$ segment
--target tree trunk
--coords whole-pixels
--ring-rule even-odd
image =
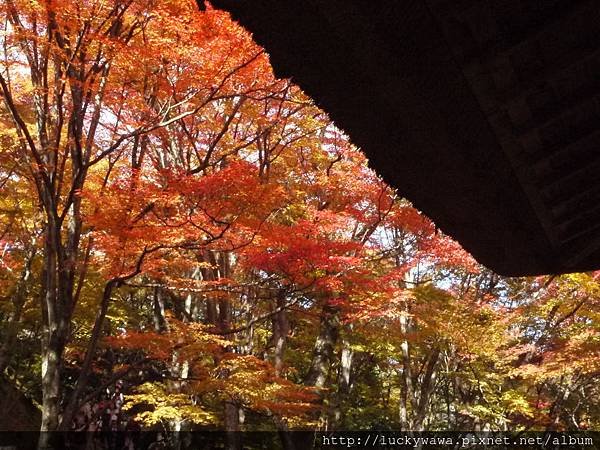
[[[241,450],[242,446],[241,444],[239,407],[233,402],[225,402],[224,414],[226,435],[226,446],[227,450]]]
[[[210,268],[203,267],[201,270],[202,277],[204,281],[210,282],[215,280],[216,260],[215,262],[214,256],[211,252],[207,250],[202,255],[202,262],[208,263],[213,266]],[[206,299],[206,311],[205,315],[206,323],[216,325],[218,318],[217,304],[217,300],[213,298],[209,295]]]
[[[440,355],[440,349],[436,347],[431,352],[428,359],[426,368],[421,385],[419,399],[412,430],[421,432],[424,431],[424,421],[427,414],[427,409],[431,395],[435,387],[435,371]]]
[[[221,296],[218,301],[219,312],[218,319],[218,325],[220,330],[223,331],[229,329],[231,324],[232,319],[231,298]],[[231,258],[230,252],[219,252],[218,258],[219,278],[223,278],[226,279],[230,277],[231,267],[230,256]]]
[[[401,386],[399,416],[401,428],[403,431],[412,430],[412,424],[409,418],[409,411],[408,413],[409,403],[415,405],[414,392],[412,382],[412,376],[411,361],[409,343],[406,336],[409,330],[409,319],[406,312],[400,318],[400,330],[403,336],[403,340],[401,344],[401,354],[402,363]]]
[[[331,365],[335,346],[338,338],[340,322],[339,323],[338,309],[326,303],[322,309],[319,335],[317,336],[314,347],[311,365],[304,381],[305,385],[323,388],[327,379]]]
[[[59,238],[60,228],[47,223],[46,230],[44,264],[42,278],[42,306],[44,327],[42,341],[42,417],[41,432],[55,431],[59,423],[59,407],[61,396],[61,386],[62,358],[70,330],[70,299],[66,296],[73,291],[68,289],[63,285],[67,280],[65,268],[58,266],[60,242]]]
[[[553,421],[547,425],[546,431],[556,431],[560,429],[561,414],[563,411],[563,405],[568,399],[571,394],[572,390],[572,380],[567,376],[566,382],[563,388],[559,392],[549,411],[549,415],[552,420]]]
[[[61,369],[61,361],[62,349],[58,339],[54,336],[53,343],[48,345],[43,354],[42,369],[42,389],[43,393],[42,410],[42,418],[41,431],[53,431],[57,429],[59,416],[59,403],[61,391],[60,381]]]
[[[329,430],[338,430],[343,423],[343,407],[344,399],[349,395],[351,386],[351,375],[354,356],[354,352],[351,347],[348,336],[352,331],[352,325],[348,325],[346,332],[342,338],[337,385],[337,389],[332,399],[329,414]]]
[[[155,287],[153,297],[153,318],[155,330],[158,333],[163,333],[168,331],[168,326],[165,317],[165,309],[164,298],[163,293],[160,287]]]
[[[277,376],[281,376],[281,374],[284,362],[284,356],[285,346],[289,332],[289,324],[286,311],[284,309],[286,301],[285,296],[285,292],[281,291],[277,293],[276,308],[281,308],[281,310],[271,317],[272,329],[272,333],[269,345],[273,350],[273,362],[275,370]]]
[[[310,442],[307,442],[303,445],[298,445],[299,443],[294,440],[288,426],[284,421],[277,417],[274,417],[274,422],[282,445],[284,450],[296,450],[299,448],[310,448],[311,444]]]

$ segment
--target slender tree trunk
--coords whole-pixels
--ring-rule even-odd
[[[327,379],[333,358],[334,350],[338,338],[340,322],[338,309],[327,304],[325,304],[322,309],[320,329],[314,345],[313,355],[310,367],[304,381],[305,385],[323,388]]]
[[[42,413],[41,432],[48,432],[57,431],[60,421],[60,403],[62,396],[62,382],[63,357],[70,330],[69,323],[64,316],[48,321],[47,329],[42,340]],[[47,446],[47,442],[41,441],[39,445],[43,447]]]
[[[341,349],[337,385],[337,389],[331,400],[329,415],[329,430],[337,430],[343,424],[344,414],[343,406],[345,398],[350,394],[352,365],[354,358],[354,351],[352,350],[348,336],[352,331],[352,325],[349,325],[342,336],[341,343]]]
[[[203,252],[202,257],[203,262],[213,265],[213,268],[202,268],[201,272],[203,280],[209,282],[214,281],[215,277],[214,271],[215,271],[214,265],[216,264],[214,257],[210,251],[207,250]],[[208,324],[216,325],[218,316],[217,305],[216,299],[212,298],[209,295],[206,299],[206,310],[205,317]]]
[[[340,392],[343,394],[347,394],[350,392],[351,384],[351,375],[352,367],[354,356],[354,352],[351,347],[347,337],[343,339],[342,344],[341,360],[340,375],[339,386],[340,384]],[[350,331],[353,329],[350,327]]]
[[[169,330],[167,324],[165,317],[165,311],[164,296],[162,291],[159,287],[155,287],[153,295],[153,318],[155,330],[158,333],[163,333]]]
[[[221,331],[229,329],[231,325],[232,317],[231,298],[221,296],[218,301],[219,312],[218,321],[219,328]],[[228,252],[221,252],[218,258],[219,278],[229,278],[231,274],[231,260],[230,262],[231,254]]]
[[[240,431],[240,419],[239,408],[234,402],[226,402],[224,408],[224,413],[226,436],[226,446],[227,450],[241,450],[242,446]]]
[[[44,330],[42,340],[42,408],[41,435],[38,447],[47,448],[49,443],[47,432],[57,431],[60,421],[60,404],[62,393],[61,383],[62,379],[63,355],[70,331],[70,318],[65,310],[67,300],[59,295],[61,291],[58,286],[56,260],[55,255],[51,251],[46,254],[46,266],[44,272],[45,280],[45,289],[43,289],[44,315]]]
[[[558,394],[550,409],[549,415],[552,421],[547,427],[547,431],[555,431],[560,428],[561,412],[562,412],[564,403],[566,402],[571,394],[572,390],[572,380],[568,379],[562,389]]]
[[[288,426],[284,421],[277,417],[274,417],[274,422],[277,429],[280,440],[284,450],[296,450],[300,448],[310,448],[311,444],[310,442],[300,443],[294,440]]]
[[[242,446],[240,431],[240,410],[234,399],[225,401],[223,406],[224,424],[226,435],[226,448],[229,450],[241,450]],[[231,324],[231,304],[230,299],[226,298],[217,299],[207,298],[206,323],[213,326],[218,330],[222,331],[230,329]],[[228,277],[230,270],[230,253],[215,254],[215,252],[207,251],[203,256],[205,261],[210,263],[212,267],[202,269],[202,275],[205,280],[209,281]]]
[[[60,384],[62,367],[61,362],[61,358],[63,347],[57,336],[55,334],[50,338],[51,342],[45,345],[43,356],[42,369],[42,389],[43,393],[42,408],[42,420],[41,431],[53,431],[57,429],[59,418],[59,404],[61,393],[61,388]]]
[[[413,424],[413,429],[420,432],[424,431],[424,421],[426,416],[430,398],[435,386],[435,377],[436,373],[435,371],[440,355],[440,349],[436,347],[431,352],[429,356],[420,389],[419,401],[417,407],[415,417]]]
[[[322,306],[319,333],[315,341],[311,364],[308,372],[304,380],[304,385],[311,386],[321,389],[325,387],[333,361],[335,346],[339,336],[340,321],[339,320],[339,310],[326,303]],[[328,429],[327,419],[328,419],[328,411],[322,410],[320,417],[321,427],[326,430]],[[325,391],[319,391],[321,398],[321,402],[325,402]]]
[[[414,392],[412,384],[412,374],[410,350],[409,343],[407,339],[407,335],[409,330],[409,319],[406,311],[400,318],[400,330],[403,336],[403,340],[401,344],[401,356],[402,364],[401,385],[399,417],[402,430],[404,431],[412,429],[412,423],[409,417],[409,413],[408,409],[410,404],[416,403],[414,397]]]
[[[241,450],[242,446],[240,431],[240,410],[239,405],[232,401],[226,401],[224,409],[226,436],[226,446],[228,450]],[[231,298],[220,298],[218,301],[218,328],[225,331],[231,327],[232,317]],[[223,252],[218,255],[218,260],[219,274],[221,278],[229,278],[231,270],[230,253]]]
[[[289,330],[289,324],[286,311],[284,309],[286,300],[284,290],[277,293],[276,308],[283,308],[271,318],[272,326],[272,333],[270,343],[273,349],[273,359],[276,375],[281,376],[284,360],[284,355],[285,347]]]
[[[64,269],[58,266],[59,240],[58,235],[60,228],[47,224],[42,289],[42,306],[44,327],[42,342],[42,418],[41,431],[55,431],[59,423],[59,407],[61,396],[61,384],[62,358],[70,330],[69,299],[64,297],[68,291],[61,284],[65,282]]]
[[[267,350],[271,349],[273,363],[276,375],[281,376],[284,363],[284,357],[285,349],[290,328],[287,313],[284,308],[286,304],[286,294],[284,290],[279,290],[277,293],[275,308],[283,308],[271,317],[271,328],[272,326],[271,337],[267,346]],[[278,416],[274,416],[273,420],[279,435],[284,450],[295,450],[296,446],[290,433],[287,423]]]

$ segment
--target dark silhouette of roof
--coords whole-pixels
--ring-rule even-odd
[[[213,5],[230,11],[268,51],[278,76],[291,76],[367,154],[374,169],[431,218],[446,233],[454,237],[483,264],[503,275],[522,275],[600,270],[600,6],[593,0],[212,0]]]

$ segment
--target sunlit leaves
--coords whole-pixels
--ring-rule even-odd
[[[158,424],[165,424],[174,421],[182,421],[202,425],[211,425],[215,426],[219,424],[219,417],[212,412],[206,411],[201,405],[192,403],[189,394],[169,392],[168,387],[162,383],[146,383],[136,388],[136,394],[128,395],[124,408],[125,410],[138,409],[144,409],[134,417],[146,426],[152,426]]]
[[[485,269],[369,169],[366,158],[290,80],[275,80],[266,55],[226,13],[209,8],[201,12],[193,0],[134,1],[17,0],[1,3],[3,68],[14,104],[10,112],[6,101],[0,109],[0,291],[0,315],[16,322],[0,331],[17,330],[19,343],[29,342],[27,362],[39,368],[38,343],[46,328],[38,300],[51,291],[70,293],[64,314],[66,348],[62,360],[69,392],[88,354],[92,355],[90,382],[84,391],[92,393],[115,372],[127,379],[128,410],[145,426],[173,427],[173,423],[226,427],[225,404],[250,414],[247,427],[315,427],[333,418],[327,426],[379,427],[400,425],[398,411],[402,401],[406,416],[434,429],[480,425],[491,429],[589,426],[598,398],[599,351],[599,273],[575,274],[549,278],[505,279]],[[319,350],[318,339],[325,327],[330,327],[329,355],[320,362],[327,388],[315,392],[306,376]],[[48,269],[67,280],[59,289],[46,290]],[[88,345],[94,327],[105,337],[97,350]],[[41,267],[52,246],[60,263]],[[106,307],[104,322],[98,320],[102,301]]]
[[[176,419],[205,424],[215,422],[219,416],[218,404],[206,407],[200,406],[200,399],[206,396],[215,397],[255,412],[286,418],[297,425],[308,424],[309,418],[308,413],[315,409],[314,401],[317,397],[313,389],[297,385],[276,375],[273,365],[252,355],[240,355],[228,352],[227,348],[233,343],[207,331],[207,327],[199,324],[185,324],[173,319],[169,321],[170,332],[161,334],[149,332],[126,332],[115,338],[107,339],[107,343],[114,348],[134,350],[141,350],[152,360],[173,364],[178,361],[190,366],[188,375],[162,383],[147,383],[137,388],[136,393],[128,397],[128,407],[143,411],[138,414],[138,418],[148,424]]]

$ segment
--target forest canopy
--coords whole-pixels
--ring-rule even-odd
[[[0,4],[0,253],[0,375],[40,410],[40,416],[9,426],[49,431],[139,428],[171,430],[431,430],[600,430],[600,272],[508,279],[485,269],[374,173],[363,154],[292,81],[275,78],[266,53],[225,13],[209,7],[201,12],[193,0],[6,0]]]

